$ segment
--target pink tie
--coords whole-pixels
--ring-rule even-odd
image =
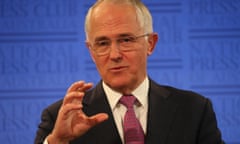
[[[134,96],[130,95],[126,96],[122,96],[119,102],[125,106],[126,106],[127,110],[126,115],[125,113],[123,125],[124,133],[125,144],[144,144],[144,134],[143,130],[139,121],[136,117],[133,107],[136,100],[136,98]]]

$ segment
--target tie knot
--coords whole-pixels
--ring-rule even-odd
[[[121,97],[120,102],[120,103],[124,105],[128,108],[132,108],[136,100],[136,98],[132,95],[126,95],[125,97],[125,95]]]

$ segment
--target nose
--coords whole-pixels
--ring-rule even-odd
[[[122,58],[122,54],[120,50],[120,45],[116,42],[112,42],[109,54],[110,58],[114,60],[120,60],[118,59]]]

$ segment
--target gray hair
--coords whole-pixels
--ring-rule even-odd
[[[89,30],[90,32],[90,23],[91,15],[93,11],[100,3],[104,2],[108,2],[116,4],[128,4],[134,6],[136,9],[137,18],[139,22],[141,27],[146,32],[144,33],[149,33],[153,32],[152,16],[151,15],[148,9],[141,1],[142,0],[97,0],[97,2],[91,7],[89,9],[85,19],[85,33],[87,37]]]

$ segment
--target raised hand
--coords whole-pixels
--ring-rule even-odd
[[[63,103],[58,113],[57,121],[56,122],[54,128],[52,132],[47,138],[49,144],[66,144],[71,140],[82,135],[95,125],[100,123],[108,119],[108,115],[104,113],[100,113],[89,117],[82,111],[83,106],[82,104],[82,100],[84,96],[85,92],[93,86],[92,83],[86,83],[83,81],[78,81],[80,82],[76,82],[70,86],[64,98]]]

